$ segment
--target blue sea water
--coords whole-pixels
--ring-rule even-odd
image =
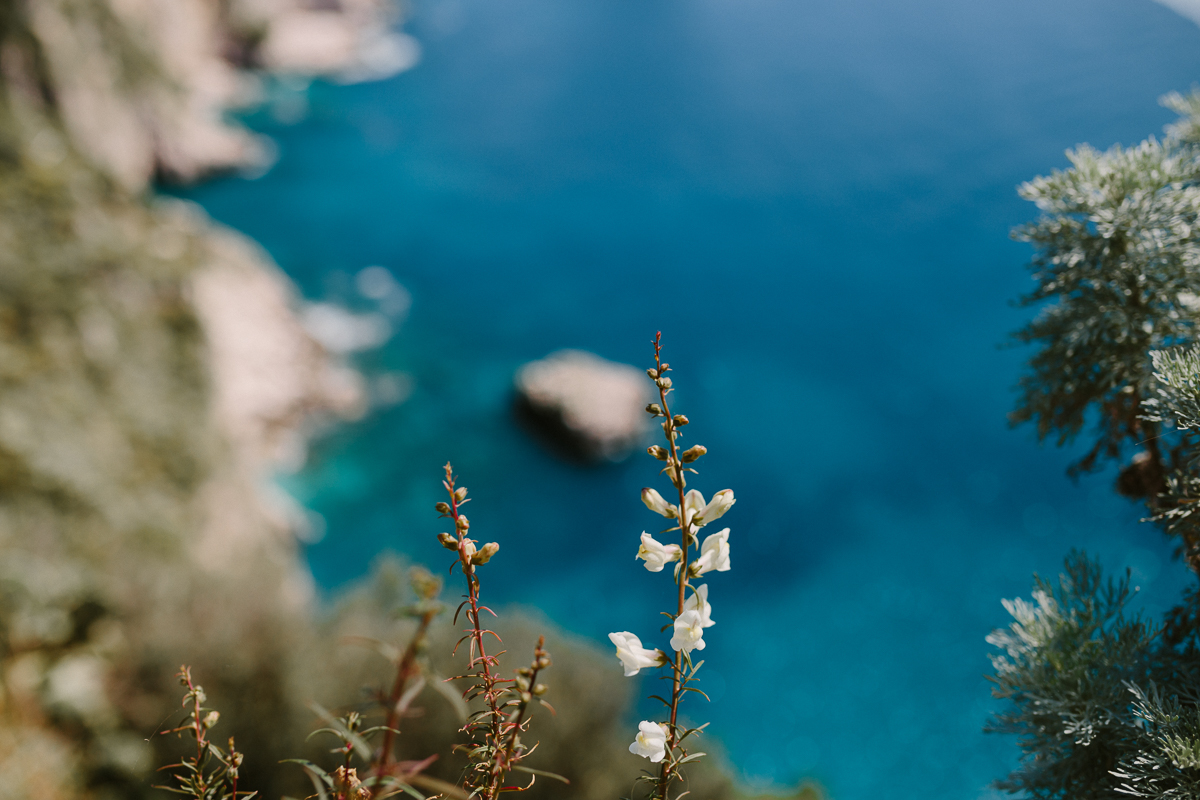
[[[662,525],[637,500],[657,471],[647,457],[595,470],[561,463],[523,435],[509,413],[514,368],[564,346],[648,366],[653,332],[662,330],[690,437],[710,448],[695,485],[706,493],[732,486],[732,571],[709,576],[716,626],[706,635],[708,709],[693,705],[746,781],[767,785],[817,779],[838,800],[992,797],[988,784],[1016,765],[1016,742],[980,731],[990,711],[986,633],[1007,622],[999,598],[1028,594],[1032,571],[1055,574],[1070,547],[1085,547],[1113,569],[1131,567],[1150,612],[1169,606],[1188,579],[1160,535],[1112,493],[1110,473],[1071,483],[1063,473],[1074,452],[1036,444],[1031,431],[1005,425],[1025,351],[998,346],[1033,313],[1009,302],[1028,287],[1026,246],[1008,240],[1008,231],[1036,213],[1014,193],[1018,182],[1065,164],[1064,147],[1136,142],[1172,119],[1155,98],[1200,80],[1200,29],[1149,0],[804,0],[415,0],[406,27],[424,47],[420,66],[385,82],[345,87],[319,83],[247,119],[278,142],[281,160],[265,177],[219,179],[183,193],[263,243],[309,298],[354,301],[353,274],[382,264],[412,293],[412,310],[399,334],[362,366],[411,376],[412,396],[331,434],[286,486],[327,522],[327,536],[307,550],[318,584],[331,590],[364,573],[378,552],[393,549],[435,566],[447,560],[436,542],[440,465],[451,459],[473,493],[473,531],[504,546],[488,575],[492,600],[537,606],[562,626],[601,642],[614,629],[654,637],[670,579],[644,572],[633,558],[639,532]]]

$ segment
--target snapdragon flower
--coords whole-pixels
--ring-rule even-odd
[[[698,490],[692,489],[684,495],[683,520],[685,525],[693,523],[700,525],[704,524],[697,517],[704,509],[706,504],[702,494]]]
[[[649,721],[640,721],[639,726],[639,731],[634,742],[629,747],[630,752],[649,759],[652,763],[660,763],[666,755],[666,730],[663,725]]]
[[[664,545],[653,538],[650,534],[643,532],[641,536],[641,544],[635,557],[644,560],[646,569],[652,572],[660,572],[666,564],[681,559],[681,548],[675,544]]]
[[[702,627],[707,628],[712,627],[715,623],[711,618],[711,605],[707,602],[708,588],[706,583],[694,588],[693,593],[687,597],[684,606],[684,610],[694,610],[698,612],[700,617]]]
[[[703,641],[703,626],[700,612],[695,609],[686,610],[675,619],[674,626],[674,634],[669,643],[674,650],[689,653],[694,649],[703,650],[707,644]]]
[[[712,571],[728,571],[730,567],[730,550],[728,541],[729,527],[706,537],[701,546],[701,553],[698,559],[692,563],[689,570],[694,577],[698,577]]]
[[[736,501],[732,490],[726,489],[716,492],[697,517],[703,524],[707,524],[723,516]]]
[[[623,674],[627,677],[635,675],[643,668],[657,667],[667,663],[668,658],[662,650],[643,648],[639,637],[628,631],[609,633],[609,639],[617,648],[617,656],[625,670]]]
[[[678,518],[678,508],[674,505],[669,503],[663,498],[659,492],[651,488],[644,488],[642,491],[642,501],[650,510],[665,517],[672,518]]]
[[[464,539],[459,546],[460,559],[464,566],[464,572],[466,571],[466,567],[470,565],[476,553],[476,548],[473,540],[469,539]]]
[[[683,515],[685,524],[691,523],[697,527],[701,527],[723,516],[736,501],[731,489],[720,490],[706,503],[702,495],[698,490],[692,489],[685,494]]]

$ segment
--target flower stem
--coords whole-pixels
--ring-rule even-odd
[[[676,431],[674,419],[670,412],[667,397],[670,388],[657,383],[664,419],[664,434],[668,443],[668,474],[677,490],[681,539],[681,567],[678,573],[677,617],[683,614],[686,598],[686,589],[688,582],[688,563],[691,538],[691,521],[687,518],[685,494],[686,484],[676,442]],[[674,760],[674,749],[678,741],[676,724],[679,704],[682,696],[683,651],[679,650],[674,654],[671,706],[669,729],[667,736],[667,754],[662,763],[656,796],[661,800],[666,800],[671,779]],[[656,368],[660,377],[665,370],[661,360],[661,332],[654,341]]]
[[[479,583],[475,568],[469,557],[463,558],[468,529],[459,526],[459,511],[460,501],[455,489],[455,480],[449,464],[447,464],[445,484],[450,496],[450,515],[455,524],[455,530],[459,540],[460,565],[467,580],[468,590],[468,618],[471,623],[471,651],[478,650],[478,656],[472,656],[469,660],[469,669],[479,666],[483,695],[488,708],[489,723],[486,738],[494,758],[497,757],[502,737],[502,715],[499,707],[496,686],[499,680],[490,670],[496,658],[487,655],[483,639],[485,630],[480,627]],[[489,785],[487,791],[481,795],[482,800],[495,800],[497,792]]]
[[[437,607],[431,607],[422,614],[418,628],[409,643],[398,664],[396,677],[387,701],[387,715],[384,728],[384,736],[375,771],[375,785],[378,786],[385,775],[392,755],[392,745],[399,719],[400,711],[398,705],[408,681],[416,670],[416,658],[426,636],[428,628],[438,611]]]

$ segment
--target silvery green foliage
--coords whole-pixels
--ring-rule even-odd
[[[1074,468],[1091,469],[1103,458],[1117,458],[1128,440],[1146,448],[1121,472],[1120,491],[1145,498],[1154,519],[1180,538],[1189,567],[1200,568],[1200,480],[1200,296],[1200,184],[1200,93],[1164,97],[1164,103],[1184,116],[1161,141],[1151,138],[1136,147],[1099,152],[1086,146],[1068,153],[1072,167],[1023,185],[1022,195],[1036,202],[1044,215],[1016,234],[1037,247],[1032,271],[1038,287],[1024,301],[1048,303],[1016,338],[1041,345],[1020,385],[1022,395],[1013,420],[1036,422],[1041,437],[1054,433],[1062,444],[1094,421],[1097,427],[1093,448]],[[1009,701],[989,729],[1017,734],[1023,755],[1020,767],[998,786],[1036,798],[1200,798],[1200,589],[1193,587],[1157,628],[1125,612],[1133,593],[1127,581],[1102,580],[1098,565],[1073,553],[1057,585],[1037,578],[1032,601],[1005,602],[1015,622],[987,638],[1003,652],[993,656],[995,696]]]
[[[1195,144],[1200,142],[1200,91],[1194,91],[1187,95],[1182,95],[1177,92],[1171,92],[1161,98],[1160,103],[1180,115],[1180,120],[1166,128],[1168,136],[1184,142]]]
[[[1123,756],[1135,754],[1138,737],[1127,682],[1139,682],[1153,677],[1155,663],[1154,628],[1139,619],[1126,617],[1125,608],[1134,593],[1127,580],[1104,580],[1099,566],[1081,553],[1072,553],[1056,585],[1035,575],[1033,601],[1017,600],[1004,602],[1015,620],[1008,629],[997,629],[986,640],[1004,652],[992,656],[994,696],[1010,702],[992,721],[989,731],[1017,734],[1024,754],[1019,768],[998,784],[1000,788],[1038,798],[1114,797],[1119,783],[1112,773]]]
[[[1173,425],[1180,430],[1200,431],[1200,347],[1191,347],[1154,351],[1150,353],[1153,372],[1156,380],[1155,391],[1156,397],[1149,401],[1151,412],[1148,418]]]
[[[1123,759],[1112,775],[1119,781],[1118,792],[1127,796],[1160,800],[1192,800],[1200,796],[1200,707],[1194,675],[1178,695],[1165,695],[1155,683],[1151,682],[1146,690],[1131,683],[1128,688],[1133,700],[1132,709],[1136,723],[1131,729],[1138,749]]]
[[[1161,495],[1155,500],[1152,519],[1160,523],[1166,531],[1179,536],[1182,542],[1181,550],[1193,565],[1200,563],[1200,505],[1196,502],[1200,497],[1200,367],[1200,346],[1151,352],[1151,358],[1155,380],[1155,397],[1146,401],[1146,419],[1176,431],[1174,448],[1169,469],[1166,473]]]
[[[1132,148],[1114,147],[1103,153],[1085,145],[1066,153],[1072,167],[1030,181],[1020,188],[1021,195],[1037,204],[1043,216],[1013,233],[1016,238],[1033,243],[1037,251],[1030,268],[1038,287],[1022,300],[1029,305],[1051,301],[1015,338],[1043,346],[1030,361],[1031,371],[1020,380],[1021,396],[1012,420],[1036,422],[1040,438],[1056,433],[1060,444],[1075,438],[1096,409],[1096,442],[1074,469],[1091,470],[1101,457],[1118,457],[1124,440],[1144,441],[1149,423],[1141,419],[1141,404],[1152,392],[1149,351],[1194,341],[1200,301],[1194,292],[1200,284],[1200,185],[1200,149],[1181,137],[1188,122],[1161,141],[1151,138]],[[1200,99],[1179,100],[1190,112]]]

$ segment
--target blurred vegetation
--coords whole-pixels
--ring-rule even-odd
[[[1016,233],[1037,247],[1032,267],[1038,287],[1027,299],[1031,304],[1051,300],[1017,338],[1040,345],[1020,386],[1022,394],[1014,420],[1035,422],[1040,436],[1054,436],[1063,444],[1093,425],[1093,445],[1074,470],[1091,470],[1107,459],[1122,464],[1116,490],[1144,502],[1151,521],[1179,542],[1178,553],[1195,574],[1200,569],[1200,377],[1197,325],[1200,313],[1200,92],[1163,98],[1182,118],[1162,138],[1100,152],[1085,146],[1067,153],[1072,167],[1024,184],[1021,192],[1044,212],[1039,220]],[[1160,623],[1129,614],[1130,579],[1104,579],[1097,563],[1073,552],[1057,582],[1036,578],[1032,601],[1005,601],[1015,621],[987,639],[1003,652],[993,656],[995,695],[1010,702],[996,718],[991,730],[1016,734],[1023,753],[1021,766],[997,786],[1033,798],[1200,798],[1200,588],[1194,584]]]
[[[298,768],[278,763],[291,756],[323,760],[322,746],[304,741],[318,720],[307,704],[313,699],[329,709],[350,710],[390,676],[391,666],[374,651],[342,640],[362,636],[403,644],[413,625],[394,613],[406,600],[401,562],[385,559],[366,581],[323,609],[315,603],[294,539],[264,505],[257,485],[215,417],[212,351],[192,296],[197,272],[228,258],[230,237],[191,206],[138,191],[81,150],[63,122],[55,75],[20,2],[0,2],[0,686],[0,798],[134,798],[152,795],[153,768],[178,759],[178,740],[152,735],[181,721],[175,672],[186,661],[222,713],[218,736],[234,734],[245,759],[242,788],[304,796],[310,787]],[[513,652],[531,652],[535,629],[547,634],[555,660],[551,698],[559,714],[537,719],[538,752],[529,761],[570,777],[570,788],[538,783],[529,798],[613,798],[626,795],[643,762],[625,750],[630,685],[612,656],[524,614],[506,614],[497,627]],[[444,698],[427,689],[418,702],[423,714],[403,721],[399,749],[409,759],[439,754],[429,773],[455,781],[462,765],[451,752],[459,722]],[[71,19],[104,19],[91,43],[128,65],[130,35],[102,0],[53,3]],[[727,771],[704,765],[690,775],[695,797],[741,797]],[[239,520],[233,556],[219,550],[232,544],[202,535],[217,506]],[[454,672],[447,660],[457,634],[444,619],[431,633],[430,657],[443,675]],[[118,87],[133,108],[143,92],[166,90],[149,67]],[[814,789],[802,788],[795,797],[817,797]]]

